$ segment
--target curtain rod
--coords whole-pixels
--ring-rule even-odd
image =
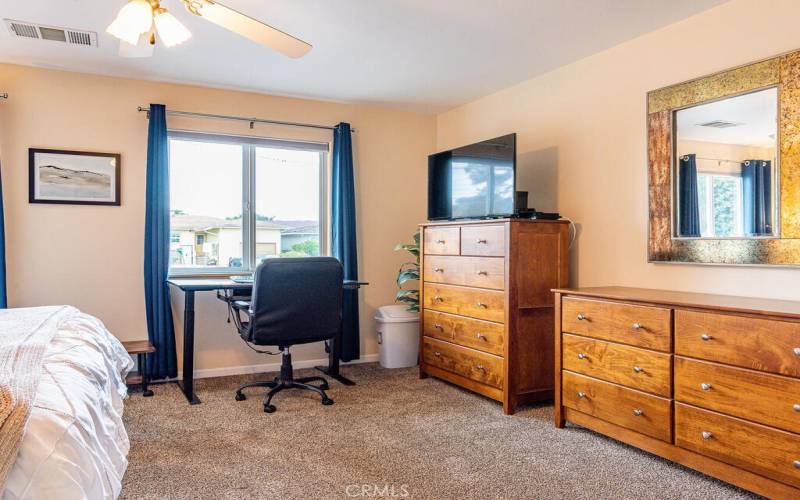
[[[310,128],[329,130],[334,130],[335,127],[323,125],[293,122],[234,116],[202,113],[171,110],[166,110],[167,115],[189,117],[226,120],[235,121],[241,121],[250,123],[251,130],[255,123],[259,123],[275,125]],[[138,111],[147,113],[149,118],[150,107],[145,107],[139,106]],[[355,132],[355,129],[351,129],[351,132]]]

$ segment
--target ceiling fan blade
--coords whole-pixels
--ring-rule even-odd
[[[203,18],[264,46],[277,51],[291,58],[298,58],[303,56],[312,48],[310,44],[237,11],[211,0],[202,0],[195,13]],[[196,6],[198,2],[193,2]]]

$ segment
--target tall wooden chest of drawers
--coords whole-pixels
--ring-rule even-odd
[[[556,425],[562,428],[567,420],[757,493],[774,498],[800,498],[800,302],[794,302],[616,287],[555,290],[558,318],[556,329]]]
[[[505,413],[510,415],[520,403],[551,399],[553,395],[553,348],[554,301],[550,289],[568,284],[568,266],[569,226],[567,221],[542,221],[511,219],[421,224],[421,334],[420,377],[435,376],[501,402]]]

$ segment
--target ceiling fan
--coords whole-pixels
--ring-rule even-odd
[[[152,55],[157,38],[168,48],[184,42],[191,37],[190,31],[157,0],[129,0],[122,8],[115,19],[107,29],[108,33],[120,39],[120,55],[127,57],[146,57]],[[298,58],[304,55],[312,48],[310,44],[219,3],[215,0],[180,0],[189,12],[273,50],[292,58]]]

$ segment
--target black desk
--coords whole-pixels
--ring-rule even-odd
[[[185,303],[183,325],[183,361],[182,380],[177,382],[190,404],[201,404],[194,391],[194,316],[195,292],[204,291],[221,291],[244,292],[249,294],[252,290],[252,282],[248,283],[236,282],[228,278],[175,278],[167,279],[168,284],[183,291],[185,298]],[[333,339],[329,351],[329,367],[316,367],[329,376],[346,385],[354,385],[354,383],[341,375],[339,371],[339,360],[341,353],[341,334]],[[344,289],[357,289],[369,283],[366,282],[352,281],[346,280],[343,284]]]

